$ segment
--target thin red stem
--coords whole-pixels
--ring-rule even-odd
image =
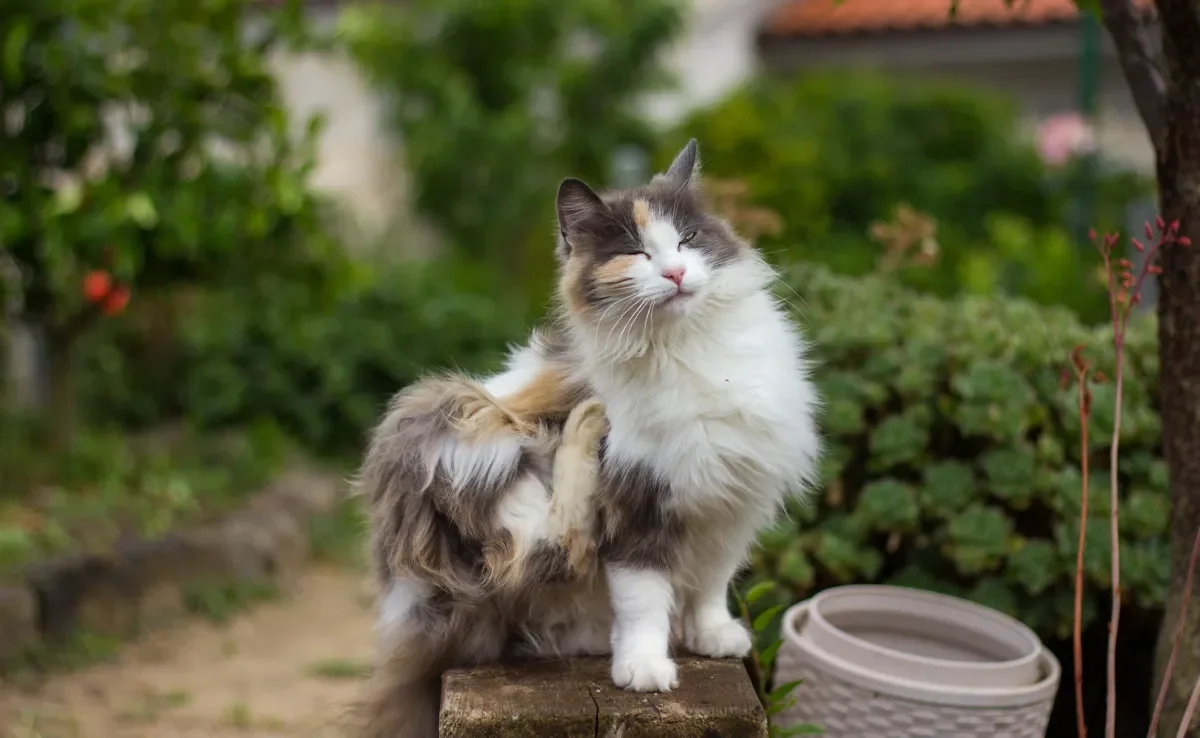
[[[1153,263],[1162,240],[1161,235],[1148,249],[1131,291],[1127,292],[1124,305],[1111,298],[1116,368],[1113,431],[1110,452],[1110,491],[1111,587],[1112,598],[1107,651],[1106,711],[1105,738],[1116,738],[1116,657],[1122,596],[1120,577],[1119,501],[1119,460],[1120,430],[1123,402],[1124,340],[1129,317],[1139,297],[1142,285]],[[1110,286],[1112,282],[1111,259],[1106,256]]]
[[[1180,611],[1173,636],[1172,645],[1165,668],[1147,736],[1151,738],[1156,737],[1158,724],[1163,710],[1179,647],[1188,609],[1197,560],[1200,555],[1200,529],[1198,529],[1194,539],[1185,580]]]

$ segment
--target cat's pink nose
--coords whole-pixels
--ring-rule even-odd
[[[662,276],[676,284],[677,286],[681,286],[681,283],[686,271],[684,267],[680,266],[662,270]]]

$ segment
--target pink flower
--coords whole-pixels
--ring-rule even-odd
[[[1079,112],[1065,112],[1044,119],[1039,125],[1036,134],[1036,144],[1040,158],[1049,166],[1061,166],[1077,155],[1094,151],[1096,147],[1094,128]]]

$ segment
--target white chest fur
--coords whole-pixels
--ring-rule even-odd
[[[607,406],[610,424],[609,447],[612,462],[650,465],[672,484],[676,503],[686,508],[716,504],[775,506],[784,494],[812,480],[819,446],[813,417],[817,400],[805,368],[803,342],[796,329],[768,295],[760,292],[687,331],[655,344],[640,357],[616,363],[594,362],[587,372]]]

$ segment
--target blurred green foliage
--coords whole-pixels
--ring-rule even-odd
[[[1070,633],[1080,505],[1080,427],[1075,385],[1062,381],[1072,347],[1080,344],[1096,366],[1111,377],[1114,357],[1109,326],[1086,328],[1068,309],[1042,307],[1016,298],[968,296],[946,300],[917,293],[884,278],[839,276],[821,265],[790,266],[784,281],[803,298],[800,319],[813,345],[816,379],[825,403],[821,422],[828,446],[820,490],[812,504],[794,504],[790,519],[763,534],[749,582],[776,581],[783,591],[763,606],[793,601],[827,585],[868,581],[912,586],[964,596],[1016,616],[1048,639]],[[1157,357],[1154,320],[1138,316],[1128,330],[1120,466],[1123,596],[1138,609],[1160,610],[1168,578],[1166,531],[1170,510],[1156,396]],[[1109,482],[1107,462],[1115,398],[1110,384],[1094,385],[1088,536],[1084,558],[1089,587],[1084,600],[1085,627],[1094,617],[1109,582]]]
[[[0,106],[5,112],[6,135],[0,139],[0,260],[7,268],[0,282],[0,301],[15,305],[18,315],[43,332],[49,348],[52,413],[61,435],[69,436],[74,398],[72,375],[75,341],[106,317],[99,303],[86,300],[82,284],[88,272],[102,271],[134,293],[133,301],[186,284],[234,286],[261,294],[281,284],[304,284],[314,302],[328,297],[340,277],[341,247],[331,236],[330,206],[308,188],[317,119],[295,128],[286,114],[267,61],[271,52],[307,43],[301,2],[269,8],[250,0],[11,0],[0,11]]]
[[[894,222],[896,206],[906,204],[935,220],[938,257],[931,265],[912,265],[897,270],[896,277],[911,286],[945,296],[961,293],[988,294],[998,290],[1042,303],[1068,305],[1090,323],[1106,319],[1107,305],[1090,247],[1072,237],[1073,198],[1088,172],[1079,161],[1061,170],[1044,166],[1031,145],[1018,137],[1015,110],[1002,97],[941,81],[917,82],[840,72],[783,79],[764,78],[752,82],[714,106],[694,112],[658,147],[656,164],[664,166],[686,137],[701,140],[704,170],[709,176],[738,179],[748,187],[748,204],[767,207],[782,216],[783,229],[758,241],[778,261],[802,260],[823,263],[842,273],[861,274],[875,270],[884,248],[869,235],[873,224]],[[1129,173],[1107,172],[1094,179],[1096,217],[1088,225],[1102,231],[1123,229],[1126,205],[1151,193],[1150,184]]]
[[[598,184],[610,181],[611,156],[623,145],[636,145],[647,151],[653,148],[653,131],[637,107],[644,95],[669,81],[661,68],[662,53],[682,27],[683,0],[507,0],[415,0],[409,3],[350,6],[340,14],[340,37],[390,105],[390,117],[403,146],[417,208],[453,248],[500,271],[526,280],[535,291],[547,286],[553,267],[553,183],[570,173]]]
[[[97,336],[88,346],[81,398],[92,417],[105,418],[129,426],[151,426],[182,414],[199,427],[215,428],[269,419],[311,449],[326,454],[357,453],[392,393],[437,367],[479,370],[497,366],[508,343],[525,340],[532,312],[498,276],[481,267],[448,260],[422,264],[403,263],[380,267],[364,265],[332,305],[312,305],[305,288],[274,290],[257,297],[240,290],[214,291],[194,301],[180,319],[175,348],[168,356],[148,359],[145,337],[127,320],[123,336]]]
[[[102,551],[128,536],[158,537],[182,522],[194,521],[229,508],[270,480],[292,449],[292,443],[271,423],[255,424],[244,431],[198,436],[187,428],[165,425],[146,435],[88,429],[79,432],[69,450],[47,455],[42,431],[35,422],[6,416],[0,417],[0,468],[4,473],[4,484],[0,489],[0,582],[32,560],[66,551]]]

